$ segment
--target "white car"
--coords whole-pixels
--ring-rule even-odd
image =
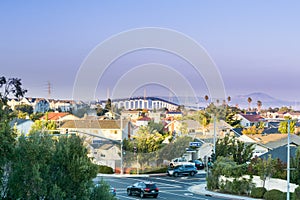
[[[180,165],[195,165],[195,163],[191,163],[187,161],[184,157],[180,157],[182,158],[176,158],[172,159],[169,165],[170,167],[174,167]]]

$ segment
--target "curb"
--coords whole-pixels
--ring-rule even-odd
[[[211,197],[218,198],[218,197],[231,199],[238,200],[258,200],[260,199],[250,198],[252,197],[240,196],[228,194],[226,194],[210,191],[206,189],[206,184],[201,184],[199,185],[195,185],[188,188],[188,191],[192,193],[203,195]]]

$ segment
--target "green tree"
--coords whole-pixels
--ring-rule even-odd
[[[291,120],[291,119],[287,117],[286,119],[285,117],[285,120],[280,122],[278,130],[281,133],[288,133],[288,120],[290,120],[290,133],[295,133],[295,128],[296,122],[295,120]]]
[[[83,140],[77,136],[61,136],[57,139],[54,139],[50,134],[37,132],[28,137],[21,136],[18,141],[16,148],[16,153],[13,160],[11,176],[9,178],[9,188],[7,197],[11,199],[89,199],[91,193],[90,189],[93,185],[92,178],[96,177],[98,167],[87,157],[87,150],[83,144]]]
[[[227,123],[233,127],[235,128],[239,128],[241,127],[240,122],[242,120],[238,120],[236,117],[236,114],[239,112],[241,112],[237,109],[232,107],[227,106],[225,119],[226,123]]]
[[[9,124],[10,121],[15,117],[9,108],[7,104],[8,96],[13,96],[17,98],[23,97],[27,90],[22,89],[21,79],[15,78],[10,78],[0,77],[0,142],[0,194],[3,199],[7,193],[8,189],[7,182],[10,172],[10,167],[14,152],[15,139],[16,135],[13,131]]]
[[[152,120],[148,123],[148,128],[150,133],[154,133],[155,131],[160,133],[160,134],[164,135],[168,132],[165,132],[164,128],[164,124],[163,126],[162,122],[157,123]]]
[[[284,106],[280,108],[279,108],[278,112],[284,112],[282,113],[287,112],[291,112],[294,110],[288,107]]]
[[[210,117],[215,116],[217,121],[221,120],[225,120],[226,112],[226,107],[228,106],[220,105],[217,106],[213,103],[211,103],[206,109],[207,115],[208,113]]]
[[[184,136],[180,137],[176,137],[176,139],[170,143],[165,145],[159,152],[160,158],[167,160],[171,161],[170,160],[177,157],[181,157],[185,152],[187,147],[189,147],[189,142],[193,141],[193,138],[192,138],[188,136]]]
[[[30,130],[30,134],[35,132],[39,132],[43,131],[41,132],[52,130],[56,130],[57,128],[56,122],[54,121],[49,120],[45,119],[47,120],[36,120],[32,126]]]
[[[262,103],[259,99],[257,102],[257,106],[258,112],[261,112]]]
[[[253,144],[246,144],[243,142],[238,140],[237,141],[235,137],[231,137],[227,135],[222,139],[218,139],[216,143],[216,152],[215,159],[216,159],[221,156],[224,157],[230,157],[238,164],[243,164],[250,160],[253,154],[253,150],[254,150]]]
[[[262,134],[262,133],[264,129],[262,128],[258,128],[257,126],[253,125],[253,126],[246,128],[245,127],[242,131],[243,134],[248,135]]]
[[[250,97],[249,96],[247,100],[248,102],[248,110],[250,111],[251,110],[251,106],[252,98]]]
[[[291,182],[295,183],[299,185],[300,185],[300,147],[297,148],[297,149],[295,158],[292,158],[291,161],[291,168],[293,168],[296,170],[292,170],[291,173]]]
[[[150,133],[149,128],[150,127],[140,127],[135,137],[134,138],[134,145],[137,149],[138,153],[138,160],[139,162],[142,167],[146,164],[148,164],[150,160],[150,158],[153,158],[153,154],[149,154],[155,152],[156,152],[162,147],[162,143],[164,139],[164,138],[159,132],[155,131],[152,133]]]
[[[112,107],[112,102],[110,98],[108,98],[108,100],[106,102],[105,108],[104,109],[108,111],[111,111]]]
[[[109,193],[110,186],[102,179],[101,181],[92,188],[92,192],[90,198],[90,200],[116,200],[116,198],[112,196],[113,195]]]
[[[88,152],[86,148],[83,143],[83,139],[77,136],[74,135],[70,136],[60,136],[58,141],[55,141],[54,147],[55,151],[52,159],[51,170],[52,174],[51,175],[52,179],[51,180],[52,186],[56,185],[61,191],[65,195],[65,199],[89,199],[90,192],[90,188],[92,184],[92,179],[96,177],[97,172],[98,168],[97,165],[93,164],[90,159],[87,155]]]
[[[263,181],[263,187],[265,187],[265,182],[267,178],[271,178],[275,171],[272,158],[270,156],[267,160],[261,159],[259,159],[256,165],[257,170],[261,180]]]
[[[231,100],[231,96],[228,96],[227,99],[228,105]]]
[[[29,115],[33,113],[33,107],[30,105],[24,104],[20,104],[22,105],[17,105],[15,106],[15,110],[18,111],[25,113],[27,113]]]
[[[53,142],[51,138],[44,135],[37,134],[33,134],[30,138],[26,138],[23,136],[20,137],[16,146],[15,155],[12,164],[12,171],[9,178],[9,188],[8,197],[12,199],[39,199],[47,197],[47,190],[49,190],[47,183],[50,185],[50,181],[51,173],[50,168],[53,155]]]

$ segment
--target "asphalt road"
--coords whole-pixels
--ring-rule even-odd
[[[158,199],[179,200],[193,200],[191,199],[200,200],[214,200],[220,198],[215,198],[202,195],[194,194],[187,190],[190,186],[205,182],[205,174],[199,174],[193,177],[186,176],[180,177],[174,178],[176,177],[169,177],[165,175],[161,176],[143,177],[104,177],[102,178],[111,185],[116,188],[117,198],[121,200],[128,200],[141,199],[140,197],[134,196],[127,196],[126,190],[127,186],[131,185],[138,181],[145,180],[155,182],[160,189]],[[154,199],[151,197],[147,197],[144,199]]]

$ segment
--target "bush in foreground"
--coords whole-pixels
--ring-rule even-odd
[[[254,198],[263,198],[265,193],[267,192],[266,188],[262,187],[254,187],[256,188],[252,188],[250,196]]]
[[[267,200],[283,200],[286,198],[283,198],[284,194],[283,196],[283,192],[279,191],[281,190],[274,189],[272,190],[267,191],[264,195],[264,199]]]
[[[300,200],[300,186],[298,186],[295,190],[293,196],[292,195],[293,198],[291,199],[296,200]]]

